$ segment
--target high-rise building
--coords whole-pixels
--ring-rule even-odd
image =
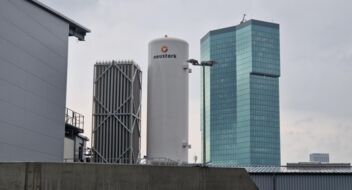
[[[114,61],[110,62],[104,62],[95,64],[94,69],[93,110],[92,143],[93,162],[115,163],[136,163],[140,155],[140,142],[141,120],[141,100],[142,72],[138,65],[131,61]]]
[[[310,162],[318,162],[325,163],[329,163],[329,154],[327,153],[314,153],[310,154]]]
[[[0,162],[13,161],[40,162],[62,162],[64,153],[64,143],[65,131],[64,124],[66,101],[66,92],[68,57],[68,37],[73,36],[82,41],[89,30],[36,0],[16,0],[6,1],[1,0],[0,5]]]
[[[274,23],[265,22],[256,20],[250,20],[235,26],[211,31],[201,39],[201,58],[203,61],[212,60],[217,63],[211,68],[206,68],[205,75],[205,82],[206,138],[206,161],[216,164],[265,165],[280,165],[280,136],[279,113],[279,84],[280,70],[279,25]]]

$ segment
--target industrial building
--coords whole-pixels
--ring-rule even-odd
[[[180,39],[165,36],[164,38],[160,38],[153,40],[149,43],[148,76],[148,80],[147,133],[147,159],[156,162],[165,162],[184,163],[188,161],[188,150],[190,146],[188,142],[188,86],[189,70],[187,61],[188,59],[188,43]]]
[[[294,164],[292,165],[288,164],[287,166],[275,167],[246,167],[247,172],[250,174],[251,178],[255,183],[260,190],[352,190],[352,169],[350,164],[310,164],[312,165],[304,164]]]
[[[141,115],[141,100],[142,78],[142,73],[140,67],[132,61],[112,61],[110,62],[99,62],[95,64],[94,69],[93,109],[92,140],[92,153],[94,162],[113,163],[128,163],[133,164],[137,162],[140,156]]]
[[[205,105],[205,122],[203,122],[203,115],[202,113],[201,126],[205,125],[205,130],[206,162],[210,162],[214,164],[226,164],[230,165],[234,164],[245,165],[280,165],[280,132],[279,99],[280,55],[279,24],[255,20],[249,20],[235,26],[209,31],[201,40],[201,57],[202,61],[215,61],[216,64],[210,68],[206,68],[204,78],[205,88],[202,96],[206,99],[201,101],[202,110]]]
[[[64,124],[66,101],[66,92],[68,49],[68,36],[73,36],[82,41],[89,30],[36,0],[0,0],[0,7],[0,153],[0,162],[8,161],[47,162],[62,162],[64,150]]]
[[[65,115],[65,129],[64,150],[64,162],[84,162],[85,160],[85,154],[87,150],[86,144],[89,139],[87,137],[83,136],[84,128],[84,116],[68,108],[66,108]]]
[[[336,190],[352,190],[352,168],[350,163],[318,163],[306,162],[304,163],[289,163],[285,166],[250,166],[232,165],[226,164],[222,165],[218,164],[210,164],[206,167],[215,168],[225,168],[229,169],[234,168],[243,168],[247,171],[251,178],[258,188],[260,190]]]

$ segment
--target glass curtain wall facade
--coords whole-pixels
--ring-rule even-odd
[[[206,161],[214,164],[229,165],[280,165],[280,136],[279,113],[279,80],[280,72],[279,25],[277,24],[254,20],[250,20],[237,26],[211,31],[201,39],[201,58],[203,61],[208,60],[214,60],[217,64],[211,68],[206,70],[205,76],[206,88],[206,92],[205,96],[206,100]]]

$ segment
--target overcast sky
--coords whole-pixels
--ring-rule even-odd
[[[247,13],[247,19],[255,19],[280,23],[281,55],[280,102],[281,126],[281,163],[304,161],[308,161],[309,153],[318,152],[325,152],[330,153],[330,159],[334,162],[352,162],[351,140],[352,136],[352,24],[352,1],[348,0],[237,0],[96,0],[40,0],[48,5],[61,12],[92,30],[92,33],[88,34],[85,42],[78,42],[75,38],[70,39],[69,56],[67,100],[67,106],[86,116],[85,131],[86,135],[90,137],[91,125],[93,66],[96,61],[130,59],[134,60],[141,66],[143,73],[143,86],[142,157],[145,153],[147,76],[147,45],[150,40],[160,37],[166,34],[186,40],[190,45],[190,58],[200,58],[200,38],[210,30],[239,24],[243,14]],[[190,141],[192,148],[189,153],[190,161],[195,154],[201,157],[200,142],[200,104],[199,72],[198,68],[194,68],[190,78]]]

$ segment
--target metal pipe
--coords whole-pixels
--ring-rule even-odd
[[[192,59],[190,59],[186,61],[189,63],[190,63],[195,66],[202,66],[203,70],[203,128],[203,164],[205,167],[206,163],[206,117],[205,100],[205,66],[209,66],[209,67],[213,66],[216,62],[211,60],[209,61],[201,61],[199,64],[198,60]]]
[[[205,120],[206,116],[205,101],[205,65],[202,65],[203,71],[203,165],[206,165],[206,118]]]

